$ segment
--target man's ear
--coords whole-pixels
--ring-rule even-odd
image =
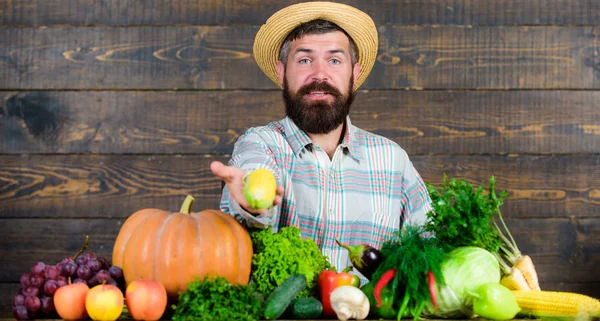
[[[282,89],[283,87],[284,80],[285,74],[285,68],[284,64],[280,61],[278,61],[277,64],[277,72],[279,84]]]
[[[353,72],[354,82],[355,84],[360,76],[360,64],[357,62],[353,67]]]

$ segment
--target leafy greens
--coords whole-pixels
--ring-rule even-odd
[[[248,321],[261,320],[264,310],[262,298],[256,295],[255,287],[252,284],[248,285],[232,284],[226,279],[219,276],[213,277],[206,277],[201,280],[197,278],[188,284],[188,289],[184,292],[180,294],[177,304],[172,306],[174,312],[172,320],[177,321],[193,321],[240,320]]]
[[[428,213],[429,222],[426,226],[426,230],[434,233],[440,244],[448,251],[461,246],[474,246],[481,247],[493,253],[498,251],[502,243],[497,230],[492,224],[493,219],[502,203],[505,194],[501,194],[499,198],[495,194],[494,187],[495,179],[491,177],[487,195],[484,195],[482,185],[476,189],[466,180],[449,179],[444,175],[444,183],[437,187],[427,183],[427,187],[432,201],[433,211]]]
[[[278,233],[272,233],[271,227],[250,233],[255,253],[252,262],[252,282],[256,284],[258,291],[266,296],[291,275],[298,273],[305,275],[308,287],[298,294],[297,298],[318,296],[317,283],[320,272],[326,269],[333,269],[329,262],[327,257],[323,255],[314,240],[310,239],[303,240],[300,235],[300,229],[293,226],[283,227]]]
[[[462,246],[474,246],[484,248],[495,256],[503,272],[508,275],[511,271],[511,267],[522,256],[502,217],[500,208],[508,194],[504,190],[497,194],[495,188],[495,176],[490,176],[489,185],[486,192],[482,185],[475,189],[472,184],[462,179],[449,179],[444,174],[444,183],[438,186],[427,183],[427,187],[432,201],[433,210],[427,214],[429,221],[425,228],[428,232],[432,232],[447,252]],[[502,227],[495,222],[497,217]]]

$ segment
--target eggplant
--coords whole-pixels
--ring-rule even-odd
[[[377,269],[383,260],[383,256],[380,251],[373,247],[366,244],[362,244],[353,246],[341,243],[336,237],[337,244],[349,251],[350,260],[352,264],[363,276],[369,280],[371,280],[373,274]]]

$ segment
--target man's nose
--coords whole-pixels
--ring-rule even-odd
[[[313,63],[313,80],[320,81],[324,81],[328,80],[327,67],[326,63],[319,61],[317,61]]]

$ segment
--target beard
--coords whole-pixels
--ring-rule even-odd
[[[295,93],[290,89],[285,78],[283,84],[283,97],[285,104],[286,115],[302,130],[307,133],[314,134],[326,134],[336,129],[339,125],[343,124],[350,110],[350,107],[354,99],[353,84],[353,77],[351,77],[348,87],[348,95],[342,95],[339,90],[325,82],[313,82],[302,87]],[[310,102],[305,99],[305,95],[315,91],[323,91],[334,97],[334,102],[330,102],[323,100]]]

